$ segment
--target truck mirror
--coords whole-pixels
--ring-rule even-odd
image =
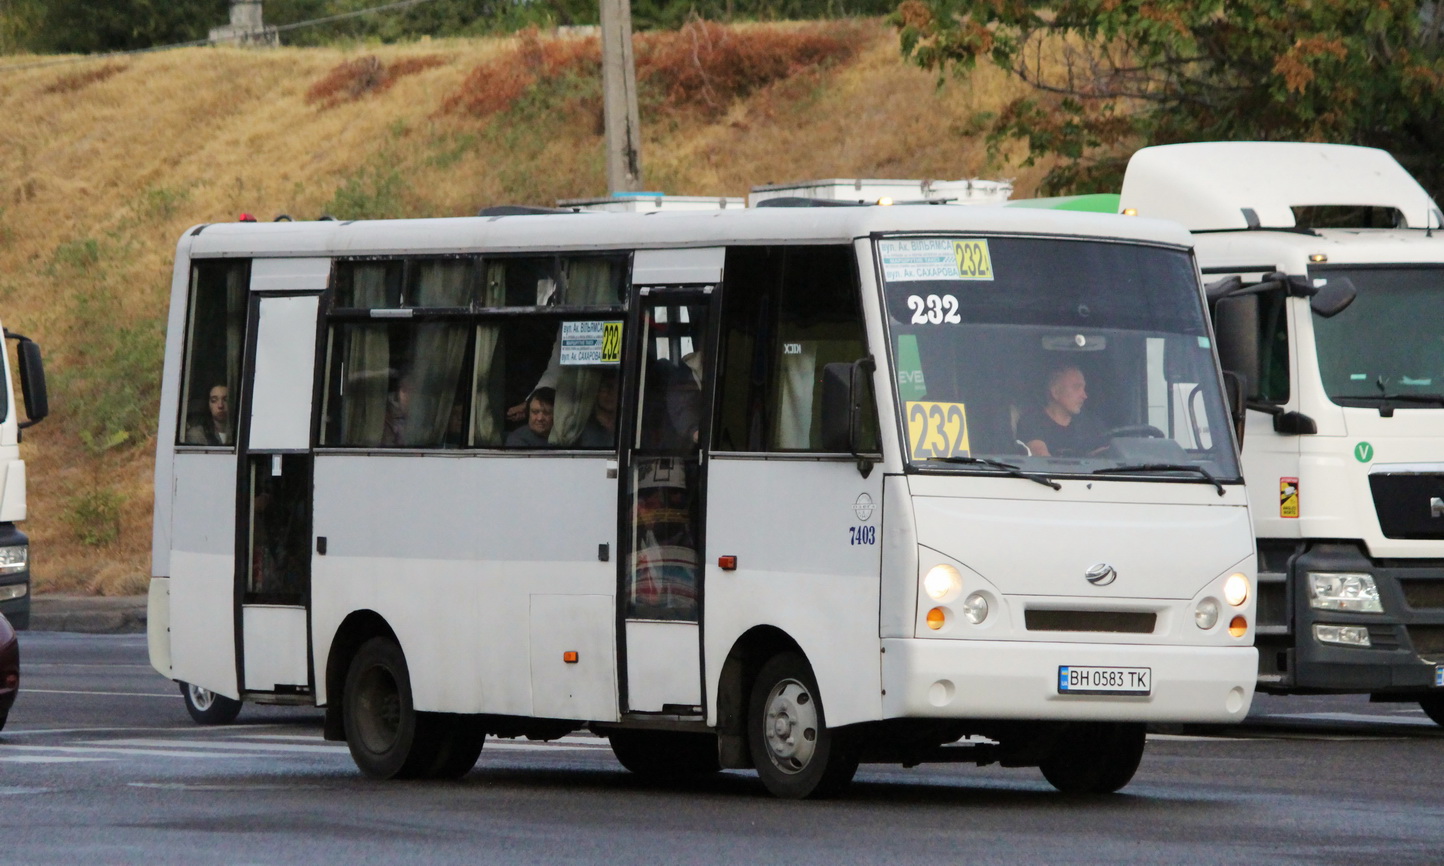
[[[1259,308],[1258,295],[1250,293],[1221,298],[1214,307],[1214,321],[1219,357],[1224,370],[1235,374],[1241,379],[1240,386],[1245,398],[1255,393],[1260,373],[1258,338],[1259,328]]]
[[[1313,312],[1323,318],[1331,318],[1344,310],[1353,302],[1357,295],[1356,287],[1348,277],[1335,277],[1329,279],[1310,299],[1310,306]]]
[[[41,351],[39,345],[23,335],[11,332],[7,329],[4,333],[5,338],[17,340],[18,369],[27,420],[18,424],[19,429],[30,427],[44,419],[49,414],[46,384]]]

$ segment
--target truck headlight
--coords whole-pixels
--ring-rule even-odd
[[[18,583],[14,584],[0,586],[0,601],[7,601],[26,596],[29,590],[28,583]]]
[[[15,545],[0,547],[0,575],[18,573],[24,571],[28,568],[28,545]]]
[[[1306,576],[1311,607],[1315,609],[1355,612],[1383,612],[1376,583],[1372,575],[1361,573],[1340,573],[1308,572]]]
[[[1350,626],[1315,624],[1313,628],[1314,637],[1319,643],[1355,647],[1371,647],[1371,642],[1367,628],[1362,626]]]

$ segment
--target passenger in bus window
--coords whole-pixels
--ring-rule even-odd
[[[1017,436],[1034,456],[1085,456],[1097,453],[1107,446],[1106,431],[1097,419],[1083,411],[1087,396],[1085,376],[1076,365],[1065,363],[1052,368],[1047,378],[1047,401],[1043,407],[1024,411],[1018,420]]]
[[[555,391],[551,388],[537,388],[526,401],[527,411],[527,424],[511,432],[506,439],[506,445],[510,447],[546,447],[550,444],[549,440],[554,418]]]
[[[397,382],[395,390],[388,396],[381,445],[386,446],[404,446],[412,443],[408,442],[408,425],[413,389],[413,384],[408,377],[402,376]]]
[[[614,448],[616,440],[616,424],[618,400],[618,389],[617,376],[614,371],[606,371],[597,386],[597,394],[593,411],[577,442],[576,447],[590,449]]]
[[[221,445],[233,445],[229,407],[229,387],[222,384],[213,386],[208,393],[207,416],[199,422],[188,427],[184,441],[188,444]]]

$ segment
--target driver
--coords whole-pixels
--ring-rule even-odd
[[[1034,456],[1084,456],[1097,453],[1107,447],[1107,434],[1101,423],[1083,410],[1087,397],[1085,376],[1074,364],[1063,364],[1051,369],[1047,379],[1047,402],[1042,408],[1025,411],[1018,421],[1017,436]]]

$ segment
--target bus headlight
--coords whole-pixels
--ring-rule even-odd
[[[1195,623],[1200,629],[1209,630],[1217,624],[1219,615],[1219,604],[1211,598],[1207,598],[1199,602],[1195,610]]]
[[[1250,585],[1247,576],[1240,573],[1236,573],[1229,576],[1225,581],[1223,591],[1225,601],[1231,606],[1237,607],[1245,603],[1249,597]]]
[[[1308,572],[1306,576],[1311,607],[1315,609],[1357,612],[1383,612],[1376,583],[1372,575],[1361,573],[1336,573]]]
[[[28,545],[15,545],[0,547],[0,574],[12,574],[21,572],[26,570],[28,566]]]
[[[923,587],[928,596],[936,601],[944,601],[960,592],[962,583],[961,575],[955,567],[947,564],[939,564],[931,568],[923,578]]]
[[[989,607],[987,599],[983,594],[975,592],[968,596],[962,604],[964,616],[972,624],[981,624],[989,614]]]

